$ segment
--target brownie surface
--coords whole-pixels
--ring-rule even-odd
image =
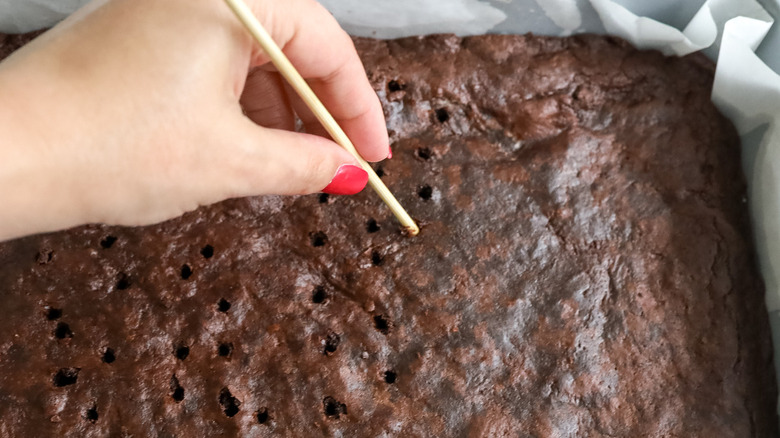
[[[565,437],[584,436],[777,437],[776,387],[762,283],[754,262],[736,132],[709,100],[714,68],[703,57],[667,58],[655,52],[639,52],[616,38],[584,35],[566,38],[528,36],[435,36],[386,41],[359,39],[355,42],[386,111],[394,157],[374,167],[423,229],[418,237],[403,237],[393,216],[370,189],[352,197],[316,196],[239,198],[204,208],[159,225],[137,228],[94,225],[0,243],[0,296],[5,306],[0,324],[0,436],[124,436]]]

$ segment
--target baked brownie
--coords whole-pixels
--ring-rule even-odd
[[[527,36],[436,36],[389,41],[355,40],[385,109],[395,157],[376,166],[379,174],[423,227],[418,238],[403,237],[394,218],[370,189],[353,198],[319,195],[229,200],[159,225],[141,228],[90,226],[0,244],[0,286],[5,315],[0,320],[0,436],[134,436],[565,437],[572,436],[693,437],[777,437],[776,390],[763,287],[754,262],[736,132],[709,102],[714,67],[700,55],[671,59],[651,51],[639,52],[616,38],[596,36],[561,38]]]

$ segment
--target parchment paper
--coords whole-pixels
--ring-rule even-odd
[[[533,33],[562,36],[585,32],[616,34],[628,40],[638,47],[657,49],[669,55],[682,55],[701,50],[718,62],[712,96],[714,102],[734,123],[742,138],[744,167],[749,185],[749,195],[746,201],[750,206],[761,269],[767,288],[766,302],[770,313],[776,352],[780,352],[780,78],[780,33],[772,17],[780,17],[780,0],[422,0],[320,0],[352,35],[386,38],[445,32],[467,35],[487,33]],[[0,32],[22,32],[51,26],[88,0],[0,0]]]

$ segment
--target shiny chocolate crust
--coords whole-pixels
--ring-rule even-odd
[[[260,197],[225,201],[153,227],[127,228],[94,225],[0,243],[0,347],[0,436],[114,436],[575,437],[777,437],[776,388],[763,286],[755,265],[736,131],[709,101],[714,68],[702,55],[668,59],[657,52],[637,51],[618,38],[586,35],[563,38],[527,36],[436,36],[386,41],[356,39],[356,45],[385,108],[394,155],[375,169],[423,229],[418,237],[404,237],[391,213],[369,189],[356,196]]]

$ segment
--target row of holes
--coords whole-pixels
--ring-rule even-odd
[[[231,418],[240,412],[241,401],[232,395],[228,388],[224,387],[220,392],[219,399],[219,403],[223,412],[227,417]],[[256,421],[260,424],[265,424],[270,418],[267,407],[263,407],[256,411],[255,414]]]
[[[340,344],[341,340],[339,335],[335,333],[329,333],[326,337],[323,354],[331,354],[335,352]],[[383,315],[377,315],[373,317],[375,328],[383,334],[389,334],[390,324]],[[174,356],[180,360],[184,361],[190,354],[190,348],[184,344],[179,344],[174,347]],[[232,343],[219,343],[217,349],[218,356],[228,357],[232,354],[234,347]],[[107,346],[102,355],[102,361],[109,364],[116,360],[116,352],[111,348]],[[66,323],[60,323],[57,328],[72,338],[72,333]]]
[[[117,290],[127,290],[132,284],[131,280],[128,274],[124,273],[120,273],[117,280],[116,287]],[[180,271],[181,278],[187,280],[193,275],[193,268],[188,264],[184,264]],[[112,247],[117,240],[115,236],[110,235],[102,239],[100,243],[102,247],[107,249]],[[200,252],[203,257],[208,259],[214,256],[214,247],[210,244],[203,247]]]
[[[184,264],[181,268],[180,273],[181,279],[188,280],[192,276],[193,272],[192,268],[189,264]],[[208,259],[214,256],[214,248],[210,245],[205,245],[201,250],[201,254],[204,258]]]
[[[127,290],[131,285],[130,277],[125,273],[120,273],[117,280],[116,287],[119,290]],[[184,264],[181,269],[181,277],[186,280],[186,279],[190,278],[193,272],[191,266]],[[205,258],[209,258],[213,256],[213,246],[208,245],[202,249],[201,252]],[[46,264],[51,258],[51,252],[48,252],[46,256]],[[314,246],[319,246],[324,245],[324,241],[320,244]],[[38,258],[42,257],[40,252]]]
[[[406,88],[406,84],[394,79],[395,80],[390,80],[387,84],[388,91],[392,93],[400,91]],[[440,123],[444,123],[449,120],[449,114],[445,108],[440,108],[435,110],[435,114],[437,119]]]
[[[53,321],[61,318],[62,314],[62,309],[50,307],[46,309],[46,313],[45,315],[48,320]],[[221,312],[226,313],[232,306],[230,302],[223,298],[218,301],[217,306],[217,310]],[[64,330],[63,334],[69,332],[68,325],[64,323],[60,323],[58,326],[57,332],[61,332],[61,330]],[[61,339],[66,336],[56,336]],[[62,328],[58,327],[62,324]],[[67,337],[72,337],[72,332],[71,335]]]
[[[314,247],[320,247],[325,246],[328,242],[328,237],[326,233],[322,231],[309,233],[310,243]],[[429,185],[424,185],[418,189],[417,195],[424,200],[428,200],[432,198],[433,192],[433,188]],[[381,230],[381,228],[375,219],[371,218],[366,223],[366,231],[369,233],[375,233]],[[187,264],[182,269],[182,278],[187,279],[192,273],[191,268]]]
[[[406,84],[395,79],[388,81],[387,86],[388,92],[392,93],[404,90],[406,88]],[[440,123],[446,123],[449,119],[449,114],[445,108],[440,108],[435,110],[435,114],[436,118]]]
[[[73,338],[73,333],[68,324],[59,321],[53,333],[59,339]],[[375,328],[383,334],[389,334],[390,322],[382,315],[377,315],[373,317]],[[325,354],[335,352],[340,342],[340,338],[338,334],[332,333],[327,336],[325,350]],[[312,302],[319,304],[323,303],[327,300],[328,296],[323,286],[317,286],[312,293]],[[184,360],[188,357],[190,350],[188,346],[180,344],[174,347],[174,354],[179,360]],[[220,343],[217,349],[218,355],[225,357],[230,356],[234,348],[232,343]],[[105,349],[102,359],[105,363],[110,363],[114,362],[116,358],[115,351],[110,347]],[[52,308],[48,308],[46,315],[47,319],[51,320],[55,320],[61,317],[62,313],[62,309]],[[231,305],[228,301],[223,298],[218,302],[218,310],[224,312],[230,309]]]
[[[73,333],[68,324],[59,322],[53,334],[59,339],[73,338]],[[222,357],[230,357],[234,349],[233,343],[219,343],[217,349],[218,355]],[[113,363],[116,359],[116,352],[108,346],[104,351],[101,358],[102,361],[108,364]],[[185,360],[190,352],[189,347],[182,345],[174,347],[174,355],[181,360]]]
[[[397,92],[406,89],[406,84],[395,79],[394,79],[387,82],[387,88],[390,93]],[[448,121],[450,117],[448,111],[444,108],[439,108],[434,111],[436,118],[440,123],[444,123]]]
[[[324,347],[323,354],[327,356],[334,354],[341,342],[341,337],[336,333],[332,332],[327,335],[324,343]],[[383,373],[385,383],[392,384],[396,382],[397,375],[395,371],[391,370],[388,370]]]
[[[327,235],[323,232],[317,232],[312,237],[312,246],[316,247],[324,245],[327,241]],[[380,266],[384,261],[384,257],[380,253],[376,251],[372,251],[371,258],[372,264],[376,266]]]
[[[100,246],[105,249],[109,249],[117,242],[118,238],[112,235],[108,235],[100,240]],[[200,252],[203,257],[207,259],[213,257],[214,253],[214,249],[212,245],[208,244],[202,248]]]
[[[241,401],[232,395],[227,387],[220,390],[219,403],[226,417],[234,417],[240,410]],[[53,377],[53,384],[57,387],[63,387],[76,384],[81,368],[72,367],[59,369]],[[323,400],[324,412],[327,417],[338,419],[342,415],[347,415],[346,405],[337,401],[332,397],[328,396]],[[170,384],[171,397],[177,404],[185,399],[185,391],[175,374],[171,377]],[[335,353],[341,341],[339,335],[335,333],[328,333],[325,343],[324,354],[329,355]],[[263,407],[255,413],[258,423],[263,424],[270,419],[267,408]],[[93,405],[85,414],[85,418],[94,424],[98,419],[97,406]],[[393,370],[388,370],[383,373],[384,381],[388,384],[394,384],[397,380],[397,373]],[[175,349],[175,355],[183,361],[189,354],[189,348],[185,346],[180,346]],[[374,317],[375,324],[380,330],[389,328],[388,322],[380,315]],[[225,352],[221,351],[219,355],[229,355],[232,350],[232,344],[220,344],[220,350],[225,348]],[[110,355],[111,359],[108,363],[113,362],[114,352],[109,347],[104,354],[104,358]]]
[[[190,352],[190,348],[183,344],[178,344],[174,346],[173,355],[178,359],[184,361],[189,356]],[[234,351],[234,347],[232,343],[227,342],[223,342],[218,344],[217,349],[217,354],[222,357],[230,357]]]
[[[67,323],[59,322],[55,328],[54,332],[54,336],[58,339],[67,339],[72,338],[74,334]],[[116,359],[116,353],[112,348],[108,347],[104,351],[101,358],[103,362],[108,364],[113,363]]]
[[[383,315],[374,315],[373,320],[375,329],[386,335],[390,332],[391,325],[390,321]],[[316,304],[321,304],[325,303],[329,296],[327,292],[323,286],[316,286],[312,292],[312,302]]]
[[[328,241],[328,237],[326,233],[319,231],[310,234],[311,245],[314,247],[324,246]],[[124,273],[120,273],[116,286],[117,290],[124,290],[129,288],[131,284],[129,276]],[[419,189],[418,194],[420,198],[427,200],[431,198],[433,190],[430,186],[426,185]],[[369,233],[375,233],[381,229],[375,219],[370,219],[367,223],[366,228]],[[379,267],[383,262],[384,258],[377,251],[373,251],[371,255],[372,264]],[[186,280],[190,278],[193,272],[191,267],[185,263],[181,270],[181,277]],[[218,304],[218,310],[222,312],[227,312],[231,305],[223,297]]]
[[[323,354],[327,355],[335,352],[341,341],[340,336],[335,333],[330,333],[326,336]],[[373,318],[375,328],[380,332],[386,335],[390,332],[390,324],[383,315],[377,315]],[[174,348],[173,353],[176,358],[183,361],[190,355],[190,349],[187,345],[177,344]],[[222,357],[228,357],[232,354],[234,347],[232,343],[219,343],[217,349],[218,355]],[[107,348],[104,354],[104,362],[109,363],[115,361],[115,354],[113,349]]]
[[[241,402],[230,393],[229,389],[225,387],[220,391],[219,402],[224,414],[228,417],[234,417],[240,410]],[[58,371],[53,378],[55,386],[60,387],[68,386],[76,383],[80,369],[78,368],[63,368]],[[177,404],[183,401],[185,396],[185,390],[180,384],[178,379],[174,373],[170,381],[171,396]],[[99,414],[95,403],[84,413],[84,418],[88,421],[94,424],[99,418]],[[258,423],[264,424],[269,420],[268,408],[264,407],[257,411],[255,415]]]
[[[324,246],[327,241],[327,235],[323,232],[317,232],[310,235],[311,241],[312,246],[318,247],[319,246]],[[378,223],[375,219],[372,218],[367,221],[366,226],[366,231],[369,233],[374,233],[379,232],[381,228]]]
[[[58,322],[53,332],[54,336],[58,339],[65,339],[72,338],[74,334],[69,325],[64,322]],[[46,309],[45,317],[51,321],[58,320],[62,315],[62,309],[50,307]],[[232,306],[230,302],[223,298],[217,303],[217,309],[219,312],[226,313]]]
[[[240,412],[241,401],[234,396],[227,387],[223,387],[219,395],[219,404],[223,412],[227,417],[231,418]],[[332,418],[339,419],[341,415],[347,415],[347,405],[330,396],[323,398],[323,409],[326,416]],[[55,376],[55,385],[60,387],[70,385],[76,383],[77,377],[80,369],[76,368],[61,369]],[[171,396],[177,404],[181,402],[185,399],[185,390],[180,384],[178,379],[175,374],[171,377],[170,384]],[[255,418],[259,424],[265,424],[270,418],[267,407],[262,407],[255,414]],[[93,404],[85,413],[85,419],[93,423],[97,421],[99,416],[96,404]],[[392,371],[385,371],[385,381],[391,384],[396,381],[396,374]]]
[[[423,160],[428,160],[433,157],[433,153],[428,147],[421,147],[416,150],[416,156]],[[426,200],[430,199],[432,192],[430,186],[426,185],[418,190],[418,196],[423,199]],[[326,193],[321,193],[319,196],[319,203],[325,204],[329,203],[330,195]],[[381,165],[374,170],[378,177],[383,177],[385,173]],[[367,227],[368,233],[379,231],[379,227],[372,231],[369,224]],[[372,218],[371,220],[376,226],[376,221]],[[321,246],[320,244],[315,246]]]

